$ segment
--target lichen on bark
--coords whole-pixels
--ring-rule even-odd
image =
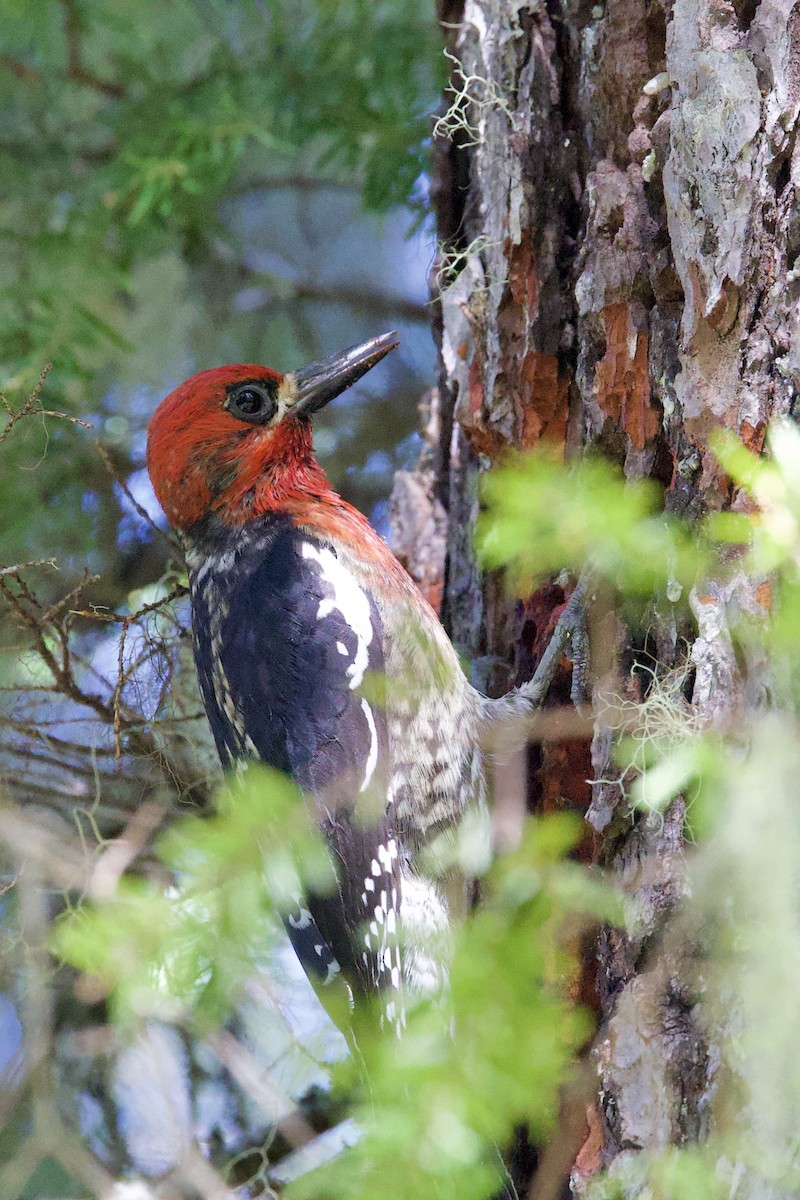
[[[433,189],[445,259],[462,269],[438,276],[441,369],[438,489],[448,527],[442,610],[452,636],[471,658],[491,663],[481,681],[498,692],[529,673],[565,594],[551,585],[516,603],[475,567],[471,537],[481,476],[508,447],[530,449],[546,442],[570,459],[593,447],[615,460],[629,477],[651,477],[663,485],[665,508],[690,520],[741,501],[708,448],[712,430],[723,426],[760,451],[768,421],[793,410],[800,373],[800,215],[796,195],[800,166],[796,137],[800,98],[800,10],[789,0],[732,3],[726,0],[613,0],[592,6],[577,0],[439,0],[447,48],[471,84],[461,111],[470,135],[435,140]],[[706,1136],[712,1106],[714,1049],[698,1019],[691,946],[683,949],[664,933],[685,896],[684,807],[680,798],[660,817],[632,813],[623,786],[608,775],[614,733],[597,704],[594,743],[549,743],[529,753],[528,804],[536,812],[558,801],[587,813],[595,859],[613,871],[639,915],[633,931],[607,931],[600,940],[595,1051],[599,1082],[572,1175],[572,1193],[583,1195],[601,1166],[622,1180],[623,1194],[637,1194],[636,1155]],[[693,595],[694,626],[680,625],[666,596],[653,607],[648,645],[658,673],[681,666],[683,638],[690,641],[694,686],[686,719],[720,726],[750,700],[724,619],[729,604],[764,617],[758,582],[729,577],[711,578]],[[646,700],[646,684],[633,672],[636,633],[617,621],[608,637],[618,667],[613,687],[633,705]],[[595,678],[596,700],[613,685]]]

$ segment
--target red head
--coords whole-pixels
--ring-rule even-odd
[[[341,504],[313,457],[310,415],[351,385],[398,344],[393,332],[349,349],[329,359],[285,376],[259,365],[239,364],[202,371],[179,386],[158,406],[148,429],[147,465],[157,497],[172,527],[183,532],[211,513],[229,525],[238,525],[267,512],[285,512],[302,519],[303,509],[329,499]]]

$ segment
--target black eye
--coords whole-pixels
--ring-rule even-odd
[[[238,385],[230,390],[227,406],[232,415],[253,423],[266,423],[272,419],[277,411],[277,383],[249,383]]]

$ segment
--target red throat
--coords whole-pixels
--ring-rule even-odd
[[[335,543],[349,547],[357,558],[368,545],[372,557],[382,561],[388,579],[406,581],[406,574],[384,542],[375,532],[366,517],[336,492],[314,458],[311,430],[309,424],[286,420],[273,431],[267,456],[257,442],[244,447],[238,446],[225,456],[233,463],[236,473],[230,484],[211,501],[210,509],[229,526],[240,526],[267,514],[282,514],[289,517],[293,523]]]
[[[238,526],[272,512],[290,512],[296,504],[333,493],[333,489],[313,456],[313,443],[310,425],[287,417],[275,429],[247,431],[221,449],[215,462],[210,510],[227,525]]]

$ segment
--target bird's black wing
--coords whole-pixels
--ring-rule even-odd
[[[286,924],[305,969],[323,978],[335,971],[334,958],[351,982],[399,985],[400,963],[393,937],[400,898],[400,854],[386,807],[388,754],[385,712],[375,698],[375,683],[384,673],[381,619],[373,600],[327,545],[286,526],[249,561],[245,554],[217,588],[216,610],[199,623],[212,630],[204,647],[197,642],[198,668],[207,711],[223,761],[248,756],[258,758],[290,775],[317,803],[320,821],[336,862],[340,888],[333,896],[310,896]]]

